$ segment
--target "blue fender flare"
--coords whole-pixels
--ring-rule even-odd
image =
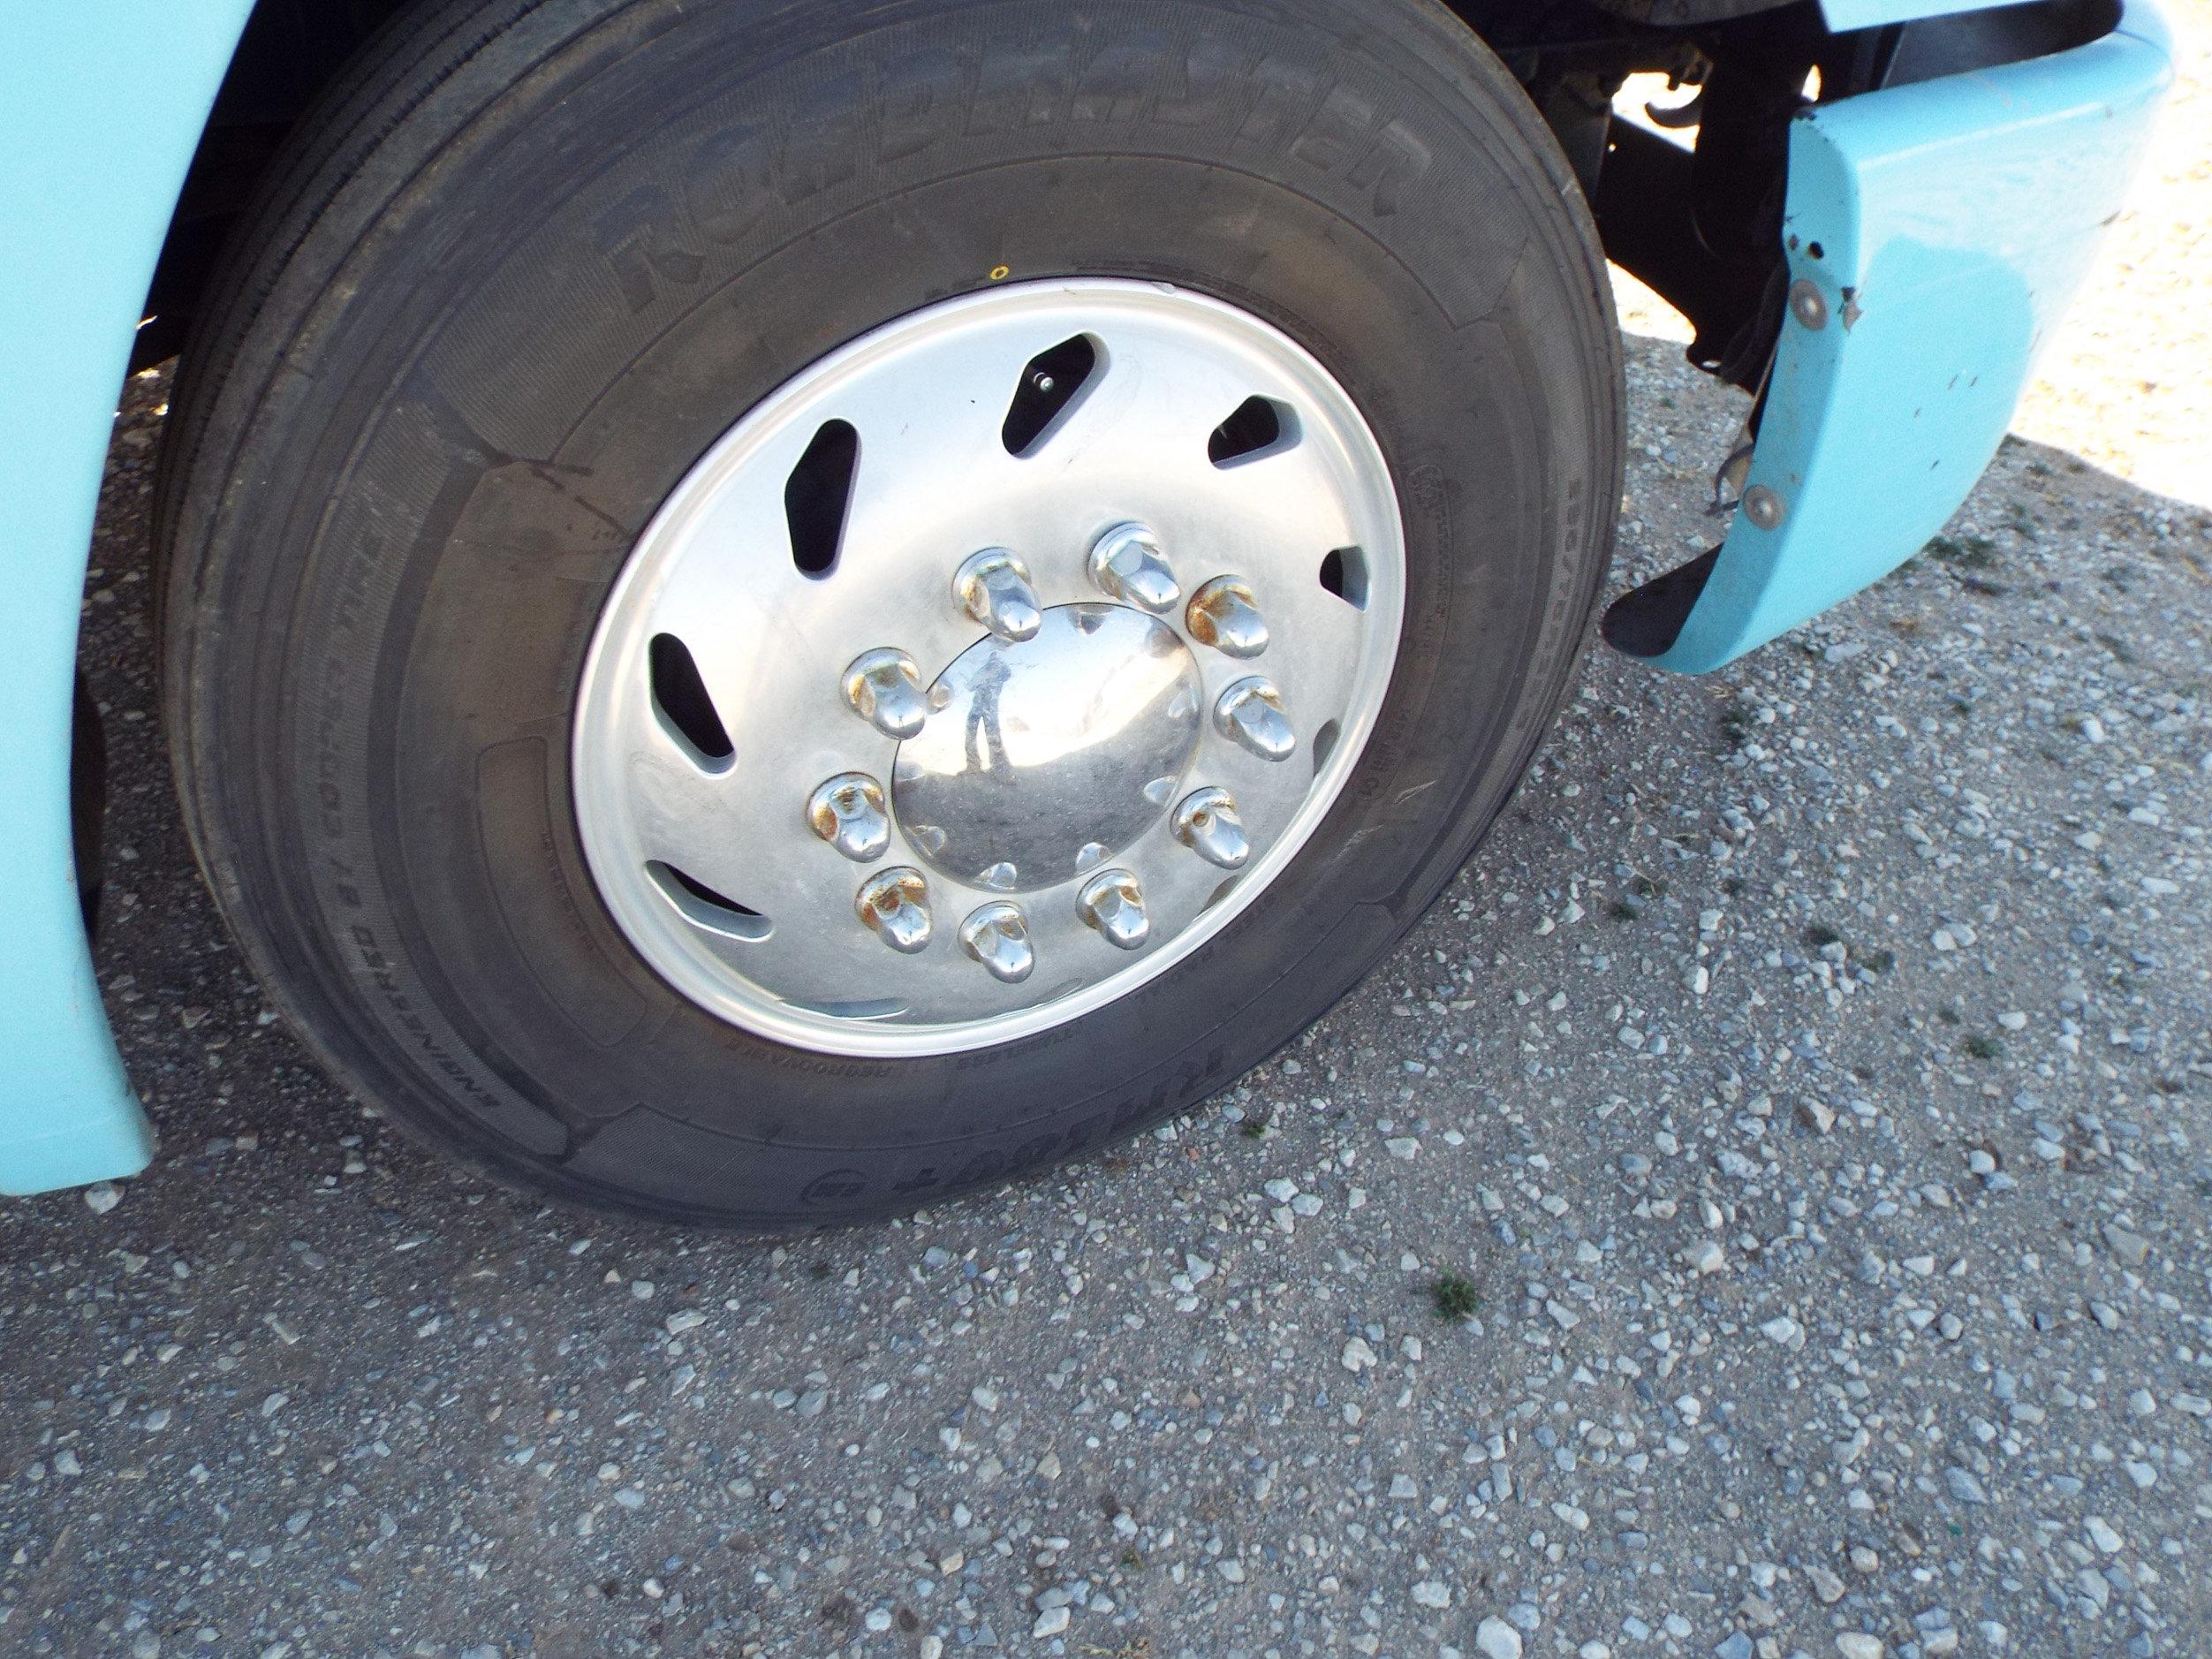
[[[136,1172],[152,1155],[152,1131],[128,1084],[95,978],[74,875],[69,807],[72,667],[92,526],[117,400],[145,296],[190,162],[251,7],[251,0],[5,0],[0,12],[0,578],[8,596],[0,611],[0,1192],[21,1194]]]
[[[1661,610],[1694,595],[1672,639],[1651,648],[1658,666],[1690,674],[1713,670],[1872,584],[1920,549],[1961,505],[1996,452],[2034,367],[2125,199],[2172,76],[2171,37],[2149,0],[2131,0],[2114,32],[2082,46],[2046,57],[1865,94],[1806,110],[1791,126],[1784,238],[1791,293],[1741,511],[1716,554],[1665,576],[1615,607],[1628,613],[1641,596]]]

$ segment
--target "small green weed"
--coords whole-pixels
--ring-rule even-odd
[[[1460,1275],[1447,1273],[1436,1279],[1431,1287],[1432,1299],[1438,1318],[1456,1322],[1471,1318],[1481,1305],[1481,1299],[1472,1281]]]

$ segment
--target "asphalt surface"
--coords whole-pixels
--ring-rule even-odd
[[[0,1207],[0,1653],[296,1655],[847,1654],[1696,1655],[2201,1655],[2212,1651],[2212,908],[2204,845],[2212,788],[2212,519],[2048,447],[2013,441],[1945,537],[1876,590],[1708,681],[1667,678],[1598,651],[1542,760],[1482,852],[1386,966],[1299,1043],[1193,1117],[1051,1180],[780,1248],[580,1219],[456,1177],[326,1081],[261,1004],[192,870],[156,736],[145,500],[165,384],[137,381],[118,428],[87,606],[87,659],[113,744],[102,985],[163,1150],[137,1181]],[[1742,411],[1663,341],[1630,337],[1635,451],[1617,588],[1707,544],[1706,481]]]

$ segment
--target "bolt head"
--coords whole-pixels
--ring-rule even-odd
[[[906,866],[885,870],[862,885],[855,898],[855,908],[862,921],[890,948],[903,954],[915,954],[928,947],[933,928],[928,905],[927,881],[920,872]]]
[[[1210,787],[1193,792],[1178,805],[1170,823],[1176,838],[1210,863],[1225,869],[1239,869],[1248,859],[1251,845],[1239,816],[1233,798],[1224,790]]]
[[[1818,285],[1808,279],[1800,279],[1792,284],[1788,296],[1790,309],[1799,322],[1809,330],[1819,331],[1827,326],[1829,310],[1826,296]]]
[[[1150,529],[1138,522],[1118,524],[1102,534],[1094,544],[1087,564],[1094,581],[1107,596],[1162,616],[1175,609],[1182,592],[1158,540]]]
[[[1280,693],[1270,681],[1255,675],[1238,680],[1224,690],[1216,702],[1213,716],[1216,731],[1259,758],[1272,761],[1286,761],[1296,749],[1297,740],[1286,714]]]
[[[870,862],[883,855],[889,846],[890,822],[883,789],[875,779],[863,773],[849,772],[835,776],[819,785],[807,799],[806,815],[809,826],[818,837],[855,862]]]
[[[962,951],[1002,982],[1010,984],[1026,981],[1033,973],[1035,958],[1025,915],[1017,905],[1003,902],[985,905],[973,913],[962,924],[958,936]]]
[[[1078,912],[1081,920],[1117,948],[1130,951],[1140,949],[1148,937],[1149,923],[1140,888],[1134,875],[1125,869],[1108,869],[1091,877],[1078,892]]]
[[[1193,640],[1234,658],[1255,657],[1266,650],[1271,636],[1251,587],[1237,577],[1224,576],[1208,580],[1195,592],[1186,611],[1186,624]]]
[[[1042,607],[1024,564],[1007,549],[993,548],[971,555],[955,572],[953,595],[966,613],[1001,639],[1016,644],[1034,638],[1042,625]]]
[[[883,648],[865,652],[852,662],[843,678],[842,690],[848,705],[884,735],[901,741],[919,733],[926,721],[928,707],[913,658],[897,648]]]
[[[1742,510],[1746,519],[1755,526],[1764,532],[1778,528],[1786,516],[1785,504],[1778,494],[1766,486],[1753,486],[1742,498]]]

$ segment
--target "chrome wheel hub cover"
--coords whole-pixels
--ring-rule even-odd
[[[611,593],[586,658],[572,754],[578,823],[595,883],[629,941],[678,991],[731,1024],[800,1048],[862,1057],[949,1053],[1021,1038],[1104,1005],[1186,958],[1263,894],[1335,803],[1374,726],[1394,664],[1405,605],[1403,536],[1388,467],[1365,420],[1329,374],[1284,334],[1238,308],[1159,284],[1089,279],[1005,286],[891,322],[810,367],[739,422],[683,480],[642,535]]]
[[[929,692],[932,711],[917,735],[900,745],[893,768],[893,799],[905,835],[932,867],[955,881],[1004,891],[1031,890],[1063,883],[1130,845],[1162,816],[1193,761],[1201,735],[1202,678],[1192,654],[1173,630],[1140,610],[1110,604],[1079,604],[1045,611],[1039,633],[1023,642],[982,640],[955,661]]]

